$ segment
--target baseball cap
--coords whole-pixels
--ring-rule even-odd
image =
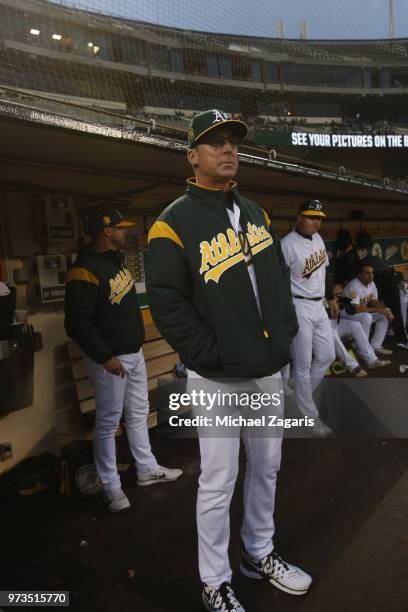
[[[98,208],[89,214],[86,221],[86,227],[88,232],[92,234],[106,227],[113,227],[126,228],[134,225],[133,221],[124,218],[118,209],[108,208]]]
[[[239,120],[231,118],[231,115],[223,111],[215,109],[211,109],[197,114],[192,119],[188,133],[188,139],[189,147],[192,148],[199,140],[205,134],[222,126],[227,126],[234,130],[240,138],[244,138],[248,132],[248,128],[246,124]]]
[[[302,204],[299,209],[299,214],[304,216],[311,217],[326,217],[322,204],[319,200],[315,199],[305,200]]]

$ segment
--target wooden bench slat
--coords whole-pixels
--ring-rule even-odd
[[[71,340],[68,340],[66,344],[67,351],[69,356],[70,360],[73,360],[78,359],[83,357],[82,353],[79,347],[76,343]]]
[[[169,372],[172,370],[179,359],[179,356],[175,353],[171,353],[171,354],[155,358],[150,360],[147,364],[147,374],[149,379],[151,378],[160,376]]]
[[[157,388],[158,385],[158,381],[157,377],[152,377],[154,378],[148,379],[148,390],[151,391]],[[173,380],[174,378],[172,375],[172,371],[170,371],[164,373],[160,375],[160,379],[164,379]]]
[[[78,399],[81,403],[82,400],[94,397],[94,391],[93,387],[89,378],[81,380],[75,382],[75,386],[77,394]]]
[[[81,412],[83,415],[91,412],[95,412],[96,411],[96,407],[95,398],[93,397],[88,399],[80,401],[79,403]]]
[[[82,357],[81,359],[77,359],[71,362],[71,368],[74,381],[76,381],[83,378],[87,378],[89,375],[88,369],[85,361]]]
[[[158,339],[154,341],[143,344],[143,352],[146,362],[150,359],[165,355],[170,353],[174,353],[174,351],[167,342],[163,339]]]
[[[157,426],[157,411],[155,411],[148,414],[147,424],[149,429]]]
[[[161,335],[157,328],[154,324],[150,324],[145,326],[145,341],[148,342],[156,339],[161,338]]]

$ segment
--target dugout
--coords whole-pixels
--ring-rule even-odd
[[[28,311],[28,320],[41,336],[43,348],[33,355],[32,374],[32,397],[27,405],[19,406],[0,415],[0,443],[10,442],[13,455],[0,463],[0,474],[28,456],[47,450],[57,452],[69,440],[92,436],[78,407],[78,399],[63,326],[63,274],[75,254],[82,234],[81,215],[91,207],[109,201],[135,220],[135,270],[142,271],[142,254],[150,225],[162,208],[183,192],[186,177],[192,173],[185,158],[186,147],[181,141],[164,137],[153,130],[136,126],[112,126],[36,109],[27,105],[7,103],[0,107],[0,155],[2,168],[0,180],[0,279],[16,286],[17,309]],[[329,217],[325,223],[324,236],[330,242],[342,226],[353,233],[363,230],[384,242],[384,257],[397,265],[408,261],[408,229],[407,192],[405,188],[368,180],[363,177],[325,171],[285,163],[271,157],[264,151],[248,148],[243,151],[238,179],[241,191],[265,207],[280,234],[285,234],[293,225],[300,202],[306,197],[316,197],[325,202]],[[141,303],[146,325],[152,324],[143,288],[143,273],[138,278]],[[178,357],[163,352],[163,344],[155,357],[164,357],[168,373]],[[41,270],[56,279],[47,286],[41,283]],[[2,372],[1,388],[10,388],[10,381]],[[150,379],[162,373],[159,368]],[[352,211],[364,211],[357,215]]]

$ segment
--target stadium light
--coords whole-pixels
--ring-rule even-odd
[[[62,36],[59,34],[53,34],[52,37],[55,40],[61,40]]]
[[[88,47],[93,47],[94,46],[92,42],[89,42],[88,45]]]
[[[30,34],[34,35],[38,35],[37,36],[40,34],[40,30],[33,28],[30,30]]]

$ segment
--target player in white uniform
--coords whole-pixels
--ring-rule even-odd
[[[322,219],[326,216],[319,200],[306,200],[300,208],[296,229],[285,236],[281,243],[286,262],[290,269],[292,293],[300,329],[292,342],[293,373],[295,380],[296,399],[298,407],[303,414],[315,419],[315,425],[312,431],[317,435],[326,435],[332,431],[320,420],[318,411],[312,395],[323,379],[326,371],[335,358],[334,342],[331,324],[325,309],[324,300],[326,293],[326,267],[330,264],[323,240],[319,234]],[[338,315],[338,306],[333,296],[329,295],[329,305],[333,318]]]
[[[389,365],[392,362],[385,360],[380,360],[376,355],[374,350],[370,344],[361,324],[357,321],[343,318],[331,319],[331,323],[334,333],[335,349],[337,357],[344,363],[349,371],[357,377],[364,377],[366,374],[355,360],[348,353],[341,339],[346,336],[352,336],[354,340],[358,354],[365,362],[369,369],[375,369]]]
[[[367,377],[367,372],[361,368],[358,362],[347,350],[343,343],[340,335],[337,328],[337,320],[331,318],[330,322],[332,327],[336,357],[343,363],[348,371],[354,376],[358,378]]]
[[[404,280],[400,282],[400,295],[401,309],[403,324],[404,328],[407,329],[407,321],[408,299],[408,282]]]
[[[362,264],[358,276],[350,281],[344,288],[342,295],[350,300],[350,307],[345,309],[341,314],[342,318],[358,321],[362,326],[368,340],[372,324],[374,324],[374,332],[372,337],[370,343],[376,354],[381,356],[391,355],[392,351],[381,347],[387,331],[388,325],[394,318],[391,311],[379,301],[377,288],[373,281],[374,273],[373,266]]]

